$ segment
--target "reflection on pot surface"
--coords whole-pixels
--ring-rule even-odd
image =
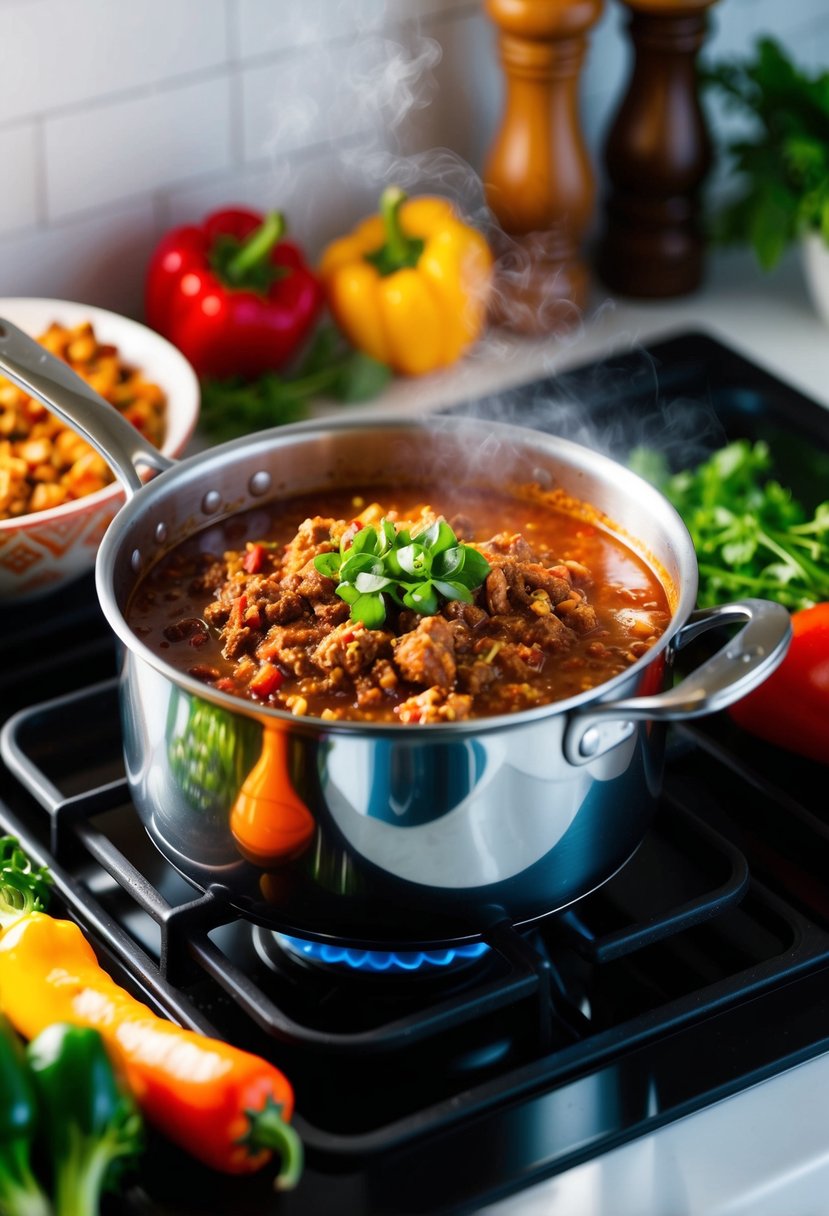
[[[659,781],[652,741],[642,728],[592,763],[574,770],[561,762],[563,718],[545,719],[521,728],[439,738],[391,729],[378,739],[352,732],[288,730],[284,722],[237,715],[178,688],[149,666],[129,661],[122,687],[127,770],[135,803],[152,839],[198,887],[221,883],[237,906],[262,923],[318,932],[322,907],[335,899],[337,931],[358,940],[419,937],[421,914],[485,924],[507,907],[516,919],[531,919],[568,903],[607,878],[634,852],[651,816]]]

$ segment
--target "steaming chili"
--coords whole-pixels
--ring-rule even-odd
[[[420,485],[299,497],[239,514],[200,533],[166,555],[139,583],[126,613],[133,631],[168,663],[218,689],[294,713],[322,718],[414,723],[441,722],[513,712],[564,699],[596,687],[629,667],[655,643],[671,619],[665,588],[641,557],[604,527],[552,506],[543,496],[521,498]],[[444,601],[435,615],[424,616],[390,602],[383,627],[371,629],[350,619],[349,605],[336,595],[337,580],[317,571],[313,558],[339,549],[343,534],[386,520],[417,533],[439,517],[447,520],[459,539],[481,551],[491,568],[470,602]]]

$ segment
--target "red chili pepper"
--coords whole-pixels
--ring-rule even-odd
[[[762,739],[825,764],[829,762],[829,603],[823,602],[792,614],[793,638],[782,662],[762,684],[730,707],[728,713],[738,725]]]
[[[146,279],[145,308],[146,322],[178,347],[200,376],[253,378],[284,366],[301,346],[319,316],[323,302],[322,286],[297,245],[281,239],[285,221],[278,212],[264,216],[247,210],[231,209],[210,214],[200,226],[190,225],[174,229],[163,238],[151,256]]]

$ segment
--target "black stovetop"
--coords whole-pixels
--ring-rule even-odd
[[[119,747],[116,645],[98,608],[92,579],[81,579],[69,592],[22,610],[0,610],[0,697],[5,765],[0,772],[0,830],[13,832],[55,876],[55,911],[78,918],[110,971],[161,1013],[270,1057],[293,1079],[308,1168],[297,1191],[277,1199],[266,1176],[232,1180],[195,1166],[169,1145],[153,1143],[120,1211],[179,1216],[283,1213],[466,1214],[829,1048],[829,865],[829,834],[821,767],[752,741],[721,715],[670,730],[663,796],[655,823],[634,858],[600,891],[528,931],[496,926],[483,959],[425,975],[329,971],[287,954],[174,872],[147,838],[129,801]],[[538,425],[607,448],[662,440],[684,464],[737,434],[772,441],[780,475],[807,500],[817,495],[829,469],[829,413],[704,334],[690,333],[455,410]]]

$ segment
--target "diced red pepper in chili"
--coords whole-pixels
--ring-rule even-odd
[[[244,618],[245,625],[253,629],[260,629],[262,625],[262,619],[261,612],[258,605],[254,605],[246,610]]]
[[[248,545],[247,551],[243,560],[243,568],[248,573],[258,573],[262,570],[265,554],[265,547],[260,543],[253,543]]]
[[[268,697],[279,688],[284,678],[282,672],[273,664],[267,661],[262,663],[257,673],[250,682],[248,686],[249,690],[257,696],[263,698]]]

